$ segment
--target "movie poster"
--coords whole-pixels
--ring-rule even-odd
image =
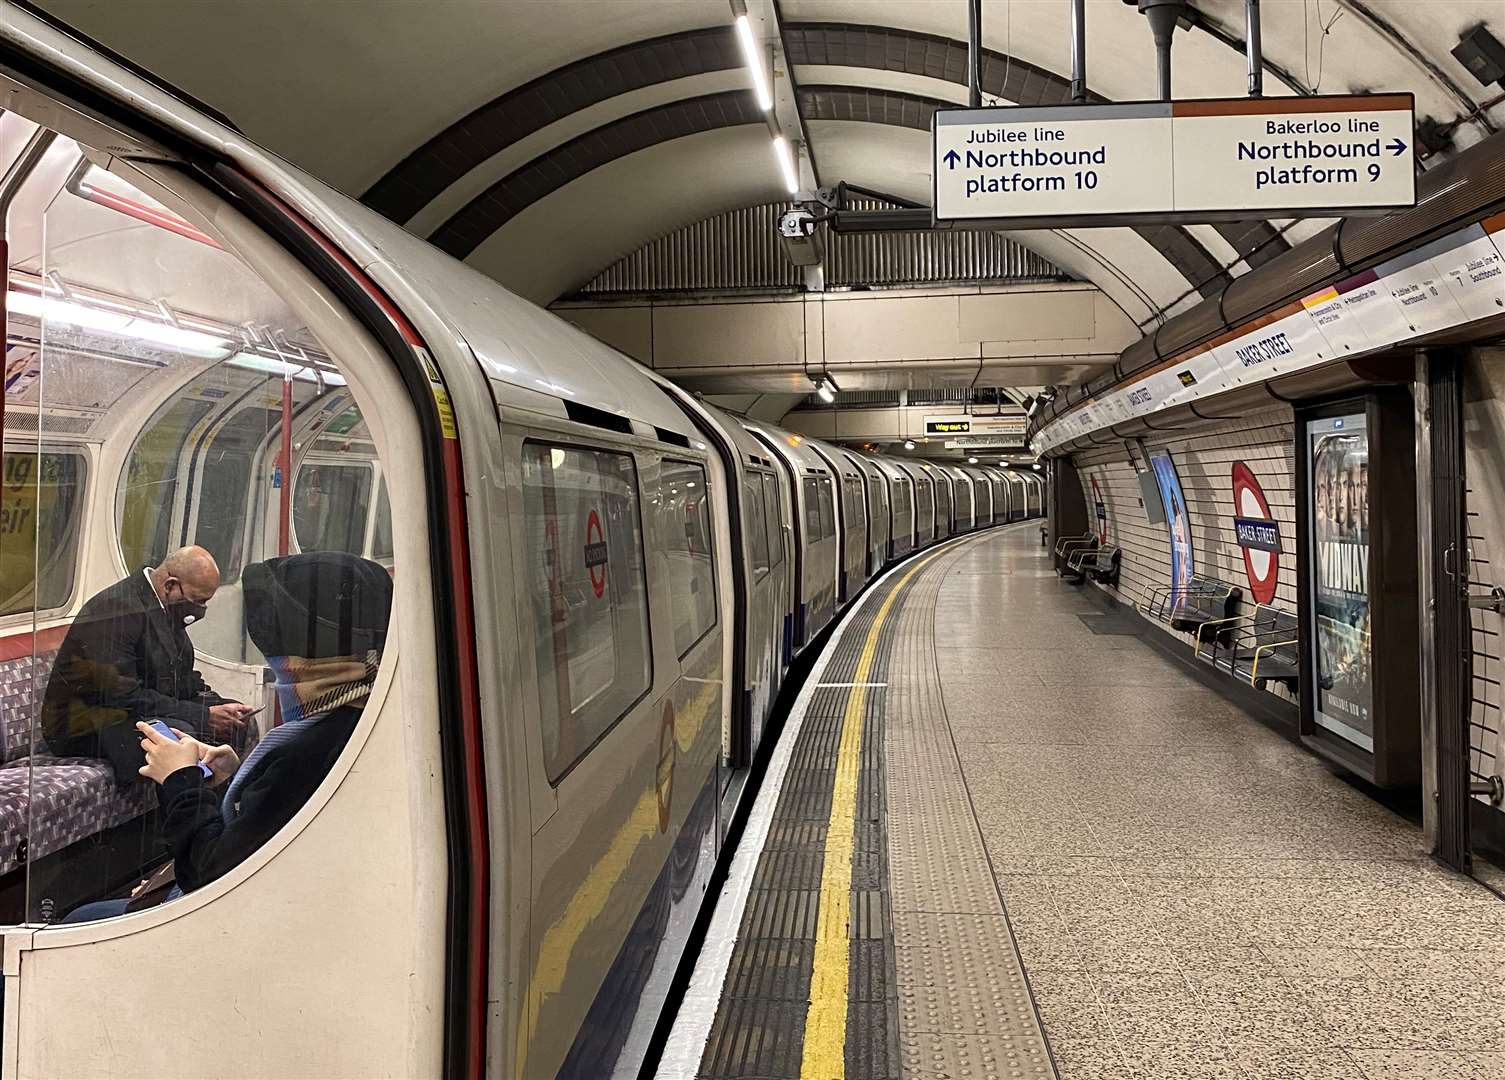
[[[1194,553],[1187,505],[1174,464],[1167,450],[1155,450],[1148,455],[1155,474],[1161,497],[1169,536],[1171,560],[1172,611],[1178,611],[1184,606],[1186,589],[1194,574]]]
[[[1311,513],[1311,594],[1314,600],[1313,645],[1315,723],[1370,752],[1374,751],[1368,565],[1369,561],[1368,442],[1365,414],[1308,421],[1306,425]]]

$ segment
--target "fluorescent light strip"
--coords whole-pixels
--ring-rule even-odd
[[[798,174],[794,162],[792,149],[787,139],[782,134],[773,138],[773,147],[780,166],[788,193],[792,195],[798,193],[799,189]]]
[[[736,30],[742,50],[745,62],[752,76],[756,98],[760,108],[765,112],[772,111],[773,101],[768,77],[764,70],[762,51],[755,39],[748,15],[744,13],[736,17]]]
[[[112,334],[156,344],[188,354],[207,358],[222,357],[234,347],[231,341],[217,336],[136,317],[132,315],[22,291],[9,290],[7,302],[8,310],[33,317],[107,334]]]

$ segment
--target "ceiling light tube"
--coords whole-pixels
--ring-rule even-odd
[[[915,442],[912,440],[904,440],[903,446],[905,450],[914,450],[916,446]]]
[[[232,341],[217,336],[104,309],[11,289],[8,293],[8,309],[14,312],[105,334],[113,334],[153,343],[191,355],[206,357],[221,357],[233,347]]]
[[[782,135],[776,135],[773,140],[774,150],[782,172],[785,185],[789,194],[793,195],[798,193],[799,189],[798,173],[795,164],[792,149],[787,139]]]
[[[752,76],[756,99],[760,108],[765,112],[772,111],[773,101],[768,77],[764,69],[762,52],[755,38],[748,14],[737,15],[736,22],[736,30],[746,64]]]

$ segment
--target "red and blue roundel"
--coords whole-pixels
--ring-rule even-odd
[[[1242,552],[1252,595],[1257,603],[1266,604],[1273,600],[1278,580],[1279,542],[1279,527],[1272,517],[1267,499],[1251,470],[1241,461],[1232,464],[1232,481],[1235,517],[1235,529]]]

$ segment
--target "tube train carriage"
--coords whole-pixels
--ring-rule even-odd
[[[203,111],[19,8],[0,3],[0,170],[9,244],[0,607],[0,876],[5,943],[4,1076],[187,1076],[243,1074],[522,1076],[631,1074],[642,1059],[789,664],[885,565],[957,532],[1042,514],[1043,485],[1035,474],[875,458],[734,417],[695,399],[257,148]],[[242,571],[264,558],[303,551],[348,551],[388,567],[394,590],[390,632],[370,697],[344,749],[309,801],[249,858],[181,897],[116,918],[58,925],[82,903],[122,895],[164,861],[152,783],[118,784],[105,761],[51,754],[38,709],[59,644],[87,598],[188,543],[210,550],[223,583],[191,635],[198,670],[218,694],[250,704],[270,703],[266,661],[246,634]],[[206,1025],[192,1037],[164,1024],[163,985]]]

